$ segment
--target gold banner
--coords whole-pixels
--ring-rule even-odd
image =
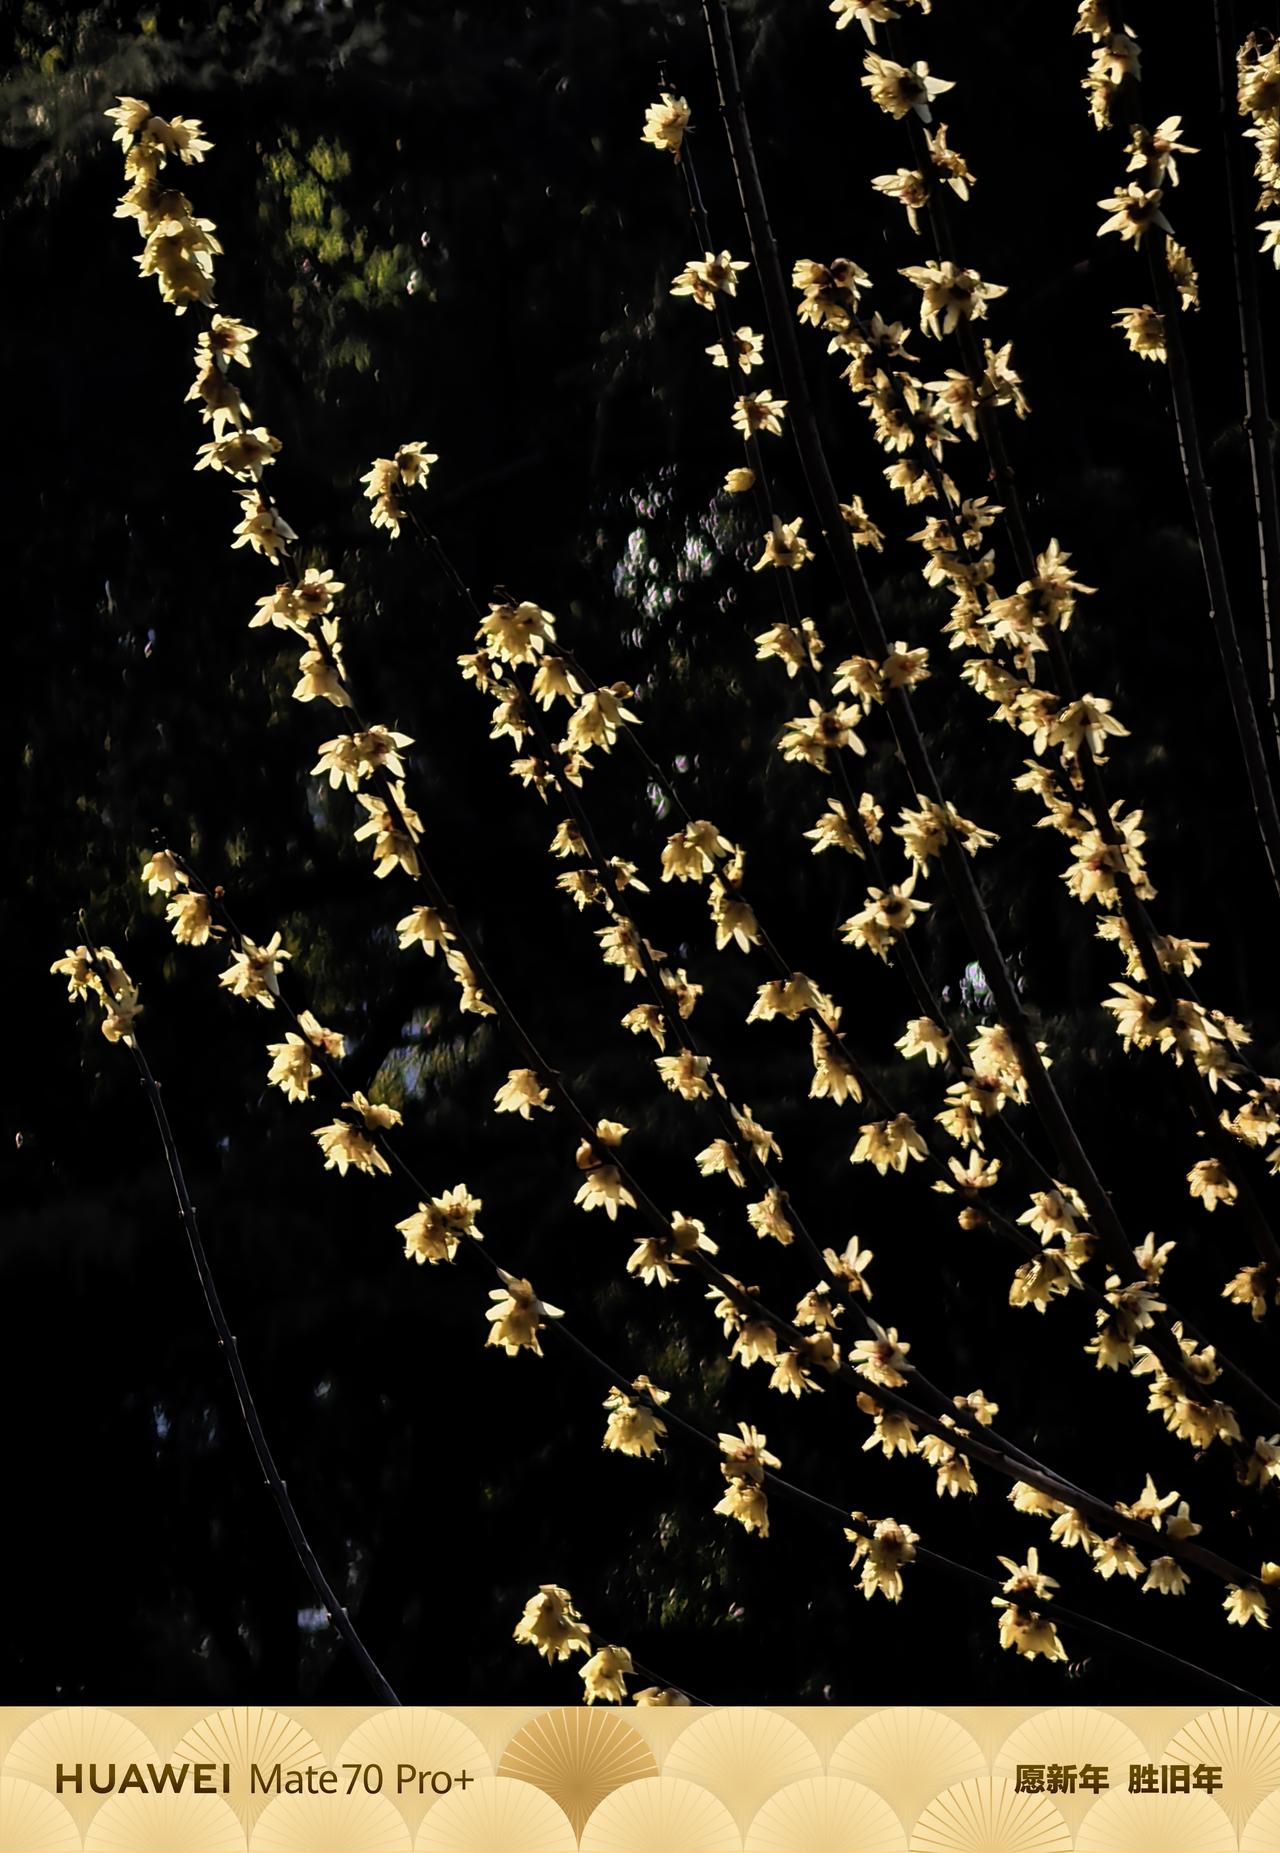
[[[515,1708],[234,1707],[205,1713],[194,1707],[0,1708],[0,1853],[422,1853],[835,1853],[1276,1853],[1280,1846],[1280,1713],[1262,1709],[1086,1708]]]

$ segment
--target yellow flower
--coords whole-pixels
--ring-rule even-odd
[[[509,1072],[507,1080],[494,1095],[496,1111],[500,1113],[517,1113],[526,1121],[531,1121],[534,1108],[553,1111],[548,1090],[541,1082],[536,1072],[530,1069],[514,1069]]]
[[[493,1015],[497,1012],[485,995],[468,960],[462,952],[455,948],[448,948],[445,953],[446,961],[460,991],[459,1006],[463,1013],[482,1015]]]
[[[1238,1193],[1237,1185],[1218,1159],[1199,1160],[1186,1174],[1192,1197],[1202,1201],[1206,1210],[1212,1212],[1219,1203],[1230,1206],[1235,1203]]]
[[[233,549],[248,546],[274,563],[298,537],[276,508],[265,501],[257,489],[241,493],[241,519],[234,531],[238,538],[232,543]]]
[[[1116,1502],[1116,1510],[1123,1515],[1149,1523],[1156,1531],[1160,1530],[1166,1510],[1178,1500],[1179,1496],[1176,1490],[1167,1495],[1160,1496],[1155,1487],[1152,1475],[1148,1472],[1142,1493],[1132,1505]]]
[[[1162,187],[1145,188],[1135,182],[1116,190],[1113,194],[1097,202],[1100,208],[1108,215],[1098,230],[1099,237],[1116,230],[1123,240],[1134,242],[1136,248],[1140,248],[1145,232],[1154,226],[1166,232],[1172,231],[1160,208],[1163,195]]]
[[[930,1068],[946,1060],[950,1038],[931,1018],[921,1017],[908,1022],[904,1033],[894,1045],[907,1060],[923,1055]]]
[[[997,1559],[1010,1574],[1002,1587],[1004,1594],[1020,1598],[1037,1598],[1052,1599],[1052,1594],[1060,1586],[1055,1579],[1039,1571],[1037,1549],[1033,1547],[1028,1550],[1026,1565],[1020,1565],[1014,1560],[1002,1556]]]
[[[220,976],[220,984],[231,991],[233,995],[260,1002],[266,1008],[273,1009],[275,998],[279,993],[278,976],[283,962],[292,956],[288,951],[281,948],[281,937],[278,931],[265,946],[259,946],[246,937],[241,937],[240,950],[233,955],[232,963]]]
[[[756,393],[744,394],[736,400],[731,422],[744,438],[761,434],[781,435],[783,420],[788,401],[784,399],[775,399],[770,389],[762,389]]]
[[[714,1508],[714,1512],[737,1519],[748,1532],[753,1532],[763,1537],[768,1537],[769,1527],[767,1496],[762,1487],[751,1481],[732,1476],[721,1499]]]
[[[870,1536],[863,1530],[845,1529],[845,1537],[855,1546],[850,1568],[857,1568],[861,1563],[860,1584],[865,1598],[869,1600],[878,1592],[894,1603],[899,1601],[903,1592],[902,1568],[914,1561],[919,1536],[910,1527],[889,1517],[876,1522]],[[856,1512],[851,1515],[855,1521],[867,1522],[863,1514]]]
[[[530,1348],[538,1357],[543,1355],[537,1334],[545,1327],[545,1320],[563,1317],[561,1310],[539,1300],[527,1280],[511,1276],[499,1268],[504,1287],[490,1291],[489,1297],[494,1303],[485,1316],[492,1326],[486,1341],[486,1346],[501,1346],[508,1356],[515,1357],[522,1348]]]
[[[349,1167],[368,1174],[379,1172],[390,1174],[390,1165],[370,1137],[349,1122],[338,1121],[315,1130],[312,1136],[316,1137],[325,1156],[325,1170],[336,1168],[340,1177],[345,1177]]]
[[[882,1176],[891,1169],[899,1173],[905,1172],[910,1161],[923,1161],[927,1155],[927,1147],[909,1115],[902,1113],[892,1119],[868,1123],[860,1127],[860,1137],[851,1156],[851,1163],[871,1162]]]
[[[1068,1656],[1054,1625],[1036,1612],[1019,1608],[1002,1597],[991,1599],[1001,1611],[999,1626],[1001,1646],[1027,1657],[1041,1655],[1051,1660],[1066,1660]]]
[[[649,1401],[640,1401],[626,1391],[613,1387],[603,1406],[610,1414],[602,1447],[634,1457],[651,1457],[660,1450],[661,1440],[667,1433],[666,1426],[650,1404],[669,1401],[669,1392],[658,1389],[644,1376],[635,1379],[632,1389],[641,1393]]]
[[[1180,180],[1174,155],[1199,153],[1198,149],[1182,143],[1179,139],[1182,131],[1180,114],[1164,118],[1153,132],[1134,124],[1126,151],[1131,156],[1127,172],[1138,172],[1145,169],[1150,177],[1161,183],[1167,177],[1170,185],[1177,186]]]
[[[727,473],[724,484],[725,492],[731,495],[746,494],[754,488],[756,481],[755,472],[749,468],[734,468]]]
[[[930,105],[935,97],[954,88],[953,82],[930,77],[928,64],[918,62],[906,67],[870,52],[865,55],[864,64],[867,74],[861,80],[862,86],[868,89],[873,101],[897,121],[913,111],[927,124],[932,120]]]
[[[417,1264],[451,1262],[462,1240],[480,1242],[484,1239],[474,1220],[482,1205],[482,1201],[471,1197],[464,1183],[459,1185],[428,1203],[420,1201],[416,1212],[396,1225],[405,1242],[405,1258],[413,1258]]]
[[[311,1083],[322,1073],[312,1058],[307,1038],[288,1031],[284,1042],[268,1045],[268,1053],[273,1059],[268,1076],[268,1084],[280,1087],[290,1101],[297,1102],[309,1100]]]
[[[358,801],[368,813],[367,821],[352,833],[355,841],[374,837],[374,875],[384,879],[397,865],[413,878],[420,873],[415,843],[422,833],[421,817],[407,804],[403,783],[392,781],[388,787],[388,799],[359,792]]]
[[[573,1201],[587,1212],[602,1207],[610,1221],[616,1220],[619,1207],[636,1207],[635,1198],[624,1182],[616,1166],[601,1162],[593,1146],[585,1140],[579,1149],[577,1163],[585,1175]]]
[[[871,182],[873,189],[896,201],[905,208],[911,231],[919,232],[919,213],[926,207],[929,197],[929,186],[924,174],[917,169],[899,168],[894,173],[875,176]]]
[[[836,26],[838,30],[846,28],[856,19],[862,26],[870,42],[875,43],[875,24],[897,19],[898,15],[887,0],[830,0],[829,10],[837,14]]]
[[[872,1319],[870,1323],[874,1338],[856,1341],[851,1351],[851,1360],[856,1370],[870,1381],[888,1387],[900,1387],[908,1380],[903,1373],[910,1344],[900,1339],[896,1328],[885,1329]]]
[[[759,1236],[772,1238],[787,1246],[794,1240],[795,1232],[785,1213],[786,1194],[776,1188],[771,1188],[763,1199],[747,1206],[747,1214],[750,1225]]]
[[[311,1012],[303,1012],[298,1018],[298,1026],[313,1045],[322,1049],[331,1060],[341,1060],[345,1055],[345,1040],[340,1033],[322,1027]]]
[[[1113,325],[1124,333],[1131,351],[1142,359],[1154,362],[1166,362],[1168,357],[1163,316],[1149,305],[1118,309]]]
[[[250,343],[257,337],[258,331],[233,318],[215,314],[210,318],[209,329],[198,334],[195,352],[195,365],[201,369],[213,361],[237,362],[246,367],[251,366]]]
[[[415,908],[396,923],[400,951],[419,943],[427,956],[434,957],[436,946],[453,942],[454,936],[441,914],[432,907],[422,905]]]
[[[764,552],[752,570],[759,571],[767,567],[798,569],[815,556],[800,533],[804,517],[796,517],[786,525],[775,517],[771,531],[764,536]]]
[[[376,1131],[386,1130],[402,1123],[402,1117],[399,1111],[383,1103],[371,1103],[363,1093],[356,1091],[351,1100],[343,1103],[346,1108],[359,1113],[366,1127]]]
[[[683,138],[690,119],[691,110],[685,99],[665,90],[660,93],[660,100],[647,106],[642,141],[660,150],[670,152],[678,164],[680,160]]]
[[[1121,1534],[1111,1538],[1100,1540],[1095,1546],[1093,1552],[1094,1565],[1097,1572],[1105,1581],[1119,1574],[1135,1579],[1144,1573],[1147,1567],[1139,1558],[1133,1546]]]
[[[599,1700],[611,1703],[620,1703],[626,1696],[625,1676],[634,1671],[629,1650],[616,1646],[603,1646],[580,1669],[585,1688],[585,1702],[589,1705]]]
[[[553,1663],[568,1658],[573,1652],[586,1652],[590,1644],[590,1633],[576,1609],[568,1589],[552,1585],[540,1585],[538,1593],[529,1599],[512,1637],[519,1643],[533,1645],[544,1658]]]
[[[199,946],[207,943],[214,928],[210,901],[208,896],[202,893],[179,894],[167,904],[165,911],[176,941],[180,944]]]
[[[715,343],[705,349],[716,367],[728,368],[735,363],[744,374],[764,364],[764,337],[748,326],[743,326],[734,331],[731,351],[727,354],[723,343]]]
[[[921,330],[937,338],[950,333],[961,323],[986,317],[986,303],[1007,294],[1006,287],[984,282],[977,273],[947,260],[926,265],[905,267],[899,272],[922,291],[920,322]]]
[[[1160,1556],[1152,1561],[1145,1581],[1142,1586],[1144,1592],[1153,1591],[1163,1594],[1179,1595],[1184,1593],[1190,1582],[1189,1576],[1176,1559],[1170,1556]]]
[[[825,1098],[840,1106],[851,1099],[856,1105],[863,1100],[862,1088],[854,1067],[839,1044],[832,1040],[821,1023],[814,1022],[811,1032],[811,1051],[814,1073],[809,1092],[809,1098]]]
[[[749,267],[746,260],[734,260],[726,249],[717,255],[707,251],[703,260],[692,260],[673,280],[670,294],[677,296],[691,296],[700,307],[713,311],[717,295],[735,296],[737,292],[737,273]]]
[[[241,429],[200,446],[195,470],[208,468],[255,481],[260,480],[263,469],[274,462],[282,447],[281,442],[263,427]]]
[[[1269,1628],[1268,1601],[1261,1588],[1252,1586],[1244,1587],[1229,1583],[1228,1592],[1223,1604],[1229,1624],[1244,1627],[1251,1620],[1255,1621],[1263,1628]]]
[[[149,896],[158,893],[171,894],[188,885],[188,879],[168,850],[157,850],[143,866],[140,879],[146,883]]]

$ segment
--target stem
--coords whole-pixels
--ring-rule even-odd
[[[1280,703],[1277,696],[1277,672],[1273,625],[1273,602],[1280,588],[1280,499],[1277,494],[1273,429],[1268,403],[1264,341],[1256,272],[1244,245],[1244,182],[1239,160],[1233,93],[1234,49],[1237,42],[1233,0],[1214,0],[1220,111],[1228,179],[1229,224],[1242,355],[1242,375],[1245,407],[1244,428],[1248,439],[1257,529],[1267,683],[1267,703],[1275,746],[1280,752]]]
[[[241,1416],[262,1473],[298,1559],[317,1598],[351,1652],[375,1695],[386,1704],[399,1705],[396,1693],[365,1646],[347,1610],[335,1594],[315,1554],[273,1457],[238,1349],[219,1296],[160,1089],[135,1033],[129,1045],[159,1132],[173,1189],[209,1315],[234,1386]]]

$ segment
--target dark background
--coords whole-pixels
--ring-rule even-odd
[[[80,906],[144,988],[146,1046],[162,1082],[220,1283],[273,1443],[317,1552],[406,1700],[576,1699],[577,1674],[511,1643],[523,1602],[542,1581],[566,1583],[601,1634],[710,1700],[1171,1700],[1202,1694],[1065,1631],[1074,1674],[1001,1651],[982,1594],[920,1569],[900,1609],[863,1601],[838,1529],[776,1499],[764,1543],[715,1515],[715,1462],[673,1442],[657,1464],[600,1450],[606,1384],[549,1341],[545,1359],[483,1348],[488,1275],[408,1266],[394,1223],[415,1205],[392,1181],[323,1173],[309,1127],[320,1122],[267,1085],[264,1045],[284,1032],[216,987],[219,953],[177,949],[136,877],[155,829],[222,884],[246,930],[283,930],[298,1001],[349,1035],[351,1086],[375,1077],[406,1116],[406,1150],[437,1192],[463,1179],[484,1202],[481,1227],[604,1354],[648,1372],[705,1428],[755,1420],[789,1474],[844,1506],[910,1520],[926,1542],[991,1572],[1046,1533],[987,1483],[977,1503],[935,1499],[932,1473],[860,1452],[865,1425],[838,1393],[805,1400],[768,1395],[762,1371],[732,1374],[691,1283],[659,1293],[621,1272],[629,1242],[574,1207],[572,1131],[493,1117],[492,1095],[517,1061],[389,925],[412,903],[406,885],[372,881],[348,800],[307,777],[331,711],[289,699],[296,674],[281,632],[245,629],[271,568],[228,545],[235,506],[222,481],[189,466],[207,433],[184,404],[197,319],[138,283],[133,225],[112,219],[121,168],[102,113],[117,94],[202,119],[215,152],[182,171],[226,250],[218,304],[262,331],[244,384],[253,412],[286,442],[272,485],[306,543],[345,580],[348,653],[374,716],[417,741],[410,771],[430,856],[511,997],[588,1109],[633,1128],[627,1152],[658,1201],[704,1217],[722,1235],[722,1261],[785,1305],[814,1283],[788,1251],[753,1247],[734,1193],[690,1155],[713,1134],[692,1108],[657,1094],[650,1049],[611,1026],[639,994],[603,972],[543,853],[559,816],[509,778],[485,705],[456,679],[471,628],[421,552],[377,535],[358,475],[403,440],[428,438],[432,519],[465,578],[548,606],[598,679],[636,686],[649,749],[748,855],[748,889],[770,897],[767,925],[842,1001],[858,1044],[924,1118],[938,1088],[885,1059],[909,1015],[906,986],[833,930],[862,901],[860,871],[807,856],[799,834],[819,813],[823,781],[770,752],[799,697],[750,640],[776,617],[753,522],[716,492],[737,455],[711,321],[670,299],[670,276],[696,252],[678,174],[639,140],[661,71],[693,103],[698,165],[718,244],[745,252],[697,8],[657,0],[547,4],[4,5],[8,865],[0,1353],[4,1356],[4,1696],[14,1701],[360,1699],[359,1676],[312,1602],[251,1458],[216,1352],[133,1064],[67,1004],[48,964],[77,941]],[[1211,943],[1208,1001],[1251,1021],[1258,1067],[1275,1066],[1275,902],[1252,835],[1179,474],[1163,370],[1130,357],[1111,314],[1147,300],[1145,266],[1113,238],[1099,244],[1097,201],[1122,179],[1122,138],[1097,134],[1085,113],[1086,44],[1063,0],[944,0],[906,24],[913,55],[960,82],[941,113],[977,175],[967,259],[1011,294],[992,308],[994,337],[1013,341],[1035,415],[1008,431],[1037,541],[1071,548],[1080,576],[1102,589],[1081,604],[1068,644],[1080,686],[1113,697],[1134,738],[1116,744],[1111,789],[1145,809],[1162,926]],[[616,754],[588,784],[592,814],[613,853],[634,857],[655,890],[638,915],[650,936],[708,987],[694,1026],[780,1142],[811,1227],[842,1248],[855,1231],[874,1252],[872,1313],[898,1323],[936,1380],[982,1386],[1010,1431],[1109,1498],[1135,1499],[1148,1466],[1232,1556],[1280,1556],[1224,1455],[1199,1462],[1145,1413],[1142,1380],[1104,1379],[1082,1358],[1091,1319],[1076,1303],[1011,1310],[1014,1254],[960,1235],[920,1169],[885,1181],[846,1162],[862,1115],[807,1104],[807,1035],[782,1024],[744,1029],[758,961],[715,954],[703,895],[656,879],[671,826]],[[1178,1239],[1170,1295],[1274,1382],[1274,1347],[1217,1296],[1251,1255],[1222,1211],[1211,1220],[1184,1193],[1196,1151],[1172,1078],[1155,1056],[1125,1059],[1098,1003],[1120,972],[1063,890],[1061,847],[1008,785],[1027,753],[958,683],[884,461],[817,339],[805,343],[844,493],[900,538],[869,565],[890,635],[932,646],[936,676],[916,697],[964,813],[1003,833],[978,866],[1059,1082],[1135,1240]],[[927,259],[871,176],[908,163],[904,135],[860,91],[856,26],[837,37],[822,0],[751,0],[737,9],[749,104],[785,260],[854,255],[874,278],[873,305],[912,320],[916,297],[896,272]],[[1201,268],[1204,310],[1186,324],[1241,622],[1260,674],[1257,577],[1249,522],[1210,14],[1133,0],[1151,116],[1179,111],[1202,152],[1166,204]],[[1203,1580],[1178,1604],[1101,1584],[1076,1553],[1053,1553],[1063,1599],[1274,1693],[1274,1648],[1225,1627],[1219,1588]],[[965,1021],[984,1020],[967,948],[945,904],[912,936]],[[807,609],[843,655],[822,563],[802,586]],[[909,802],[874,727],[866,783]],[[947,459],[972,494],[988,489],[976,448]],[[775,446],[787,508],[804,507],[789,451]],[[921,337],[926,378],[956,363]],[[764,326],[749,276],[739,319]]]

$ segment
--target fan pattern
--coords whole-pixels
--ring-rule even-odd
[[[1280,1711],[1173,1707],[552,1708],[508,1707],[231,1707],[199,1715],[180,1707],[0,1709],[0,1853],[303,1853],[498,1853],[902,1853],[1167,1853],[1280,1853]]]

